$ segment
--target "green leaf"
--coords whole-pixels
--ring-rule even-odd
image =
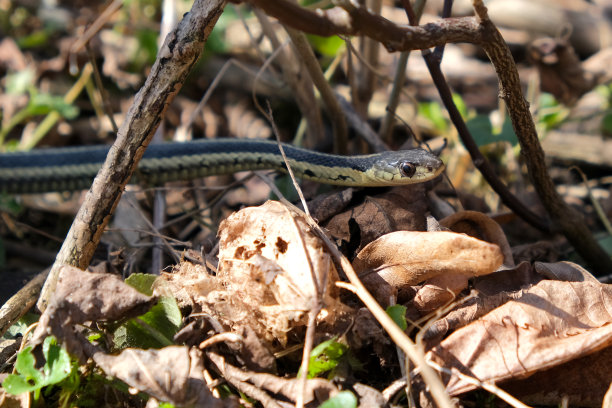
[[[478,146],[481,147],[492,143],[496,143],[502,141],[506,141],[510,143],[514,146],[518,144],[518,140],[513,130],[511,122],[507,119],[503,123],[501,131],[495,135],[489,117],[485,115],[478,115],[466,122],[468,128]]]
[[[37,115],[45,115],[52,111],[56,111],[63,117],[69,119],[73,119],[78,116],[79,111],[77,107],[64,101],[63,97],[51,95],[46,93],[33,93],[30,98],[27,108],[26,107],[28,114],[32,116]]]
[[[129,285],[139,291],[139,292],[148,296],[152,296],[153,292],[153,285],[157,277],[156,275],[140,273],[136,273],[131,275],[126,279],[125,278],[125,283]]]
[[[538,115],[538,123],[543,126],[547,130],[557,127],[569,116],[569,109],[559,104],[559,103],[551,93],[542,93],[539,98]]]
[[[405,306],[399,305],[389,306],[386,310],[386,312],[392,319],[402,330],[406,330],[408,326],[405,317],[407,309]]]
[[[146,313],[121,325],[114,333],[114,344],[117,349],[123,349],[128,347],[147,348],[160,348],[173,344],[173,338],[181,326],[182,322],[182,316],[175,299],[167,296],[162,296],[156,305],[154,306]]]
[[[357,398],[352,392],[348,391],[342,391],[337,394],[320,405],[319,408],[357,408]]]
[[[2,385],[8,393],[16,395],[26,392],[35,392],[35,398],[37,399],[41,389],[46,386],[56,384],[62,381],[69,376],[73,369],[72,363],[68,354],[62,347],[58,345],[54,337],[48,336],[43,343],[43,354],[46,360],[41,373],[36,367],[36,361],[31,347],[27,347],[18,354],[15,369],[19,374],[10,374],[4,381]]]
[[[43,344],[43,354],[46,358],[46,362],[43,369],[46,379],[46,384],[56,384],[68,377],[71,371],[71,361],[69,355],[62,347],[58,345],[56,339],[50,336],[46,338]]]
[[[325,57],[335,57],[345,45],[344,40],[337,36],[323,37],[309,34],[307,37],[308,40],[315,50]]]
[[[441,132],[446,132],[449,126],[448,121],[439,103],[435,102],[424,102],[418,104],[418,114],[431,122],[435,129]]]
[[[310,359],[308,373],[308,378],[313,378],[323,373],[334,370],[340,363],[342,358],[348,353],[348,347],[345,345],[336,341],[336,337],[332,338],[332,339],[325,341],[314,347],[310,354]]]
[[[17,41],[19,48],[23,49],[27,49],[37,47],[42,47],[48,43],[51,32],[45,29],[41,29],[31,33],[28,35],[18,38]]]

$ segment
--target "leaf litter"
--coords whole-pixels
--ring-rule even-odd
[[[50,333],[60,339],[72,355],[92,359],[107,375],[120,379],[133,388],[156,399],[181,406],[206,402],[212,406],[233,406],[235,399],[218,400],[209,390],[204,379],[204,364],[212,364],[234,387],[274,406],[278,398],[294,401],[299,391],[299,380],[278,377],[277,359],[289,348],[300,343],[306,329],[308,312],[319,302],[323,307],[317,317],[317,342],[337,336],[358,356],[361,350],[373,350],[382,367],[390,363],[392,343],[370,313],[340,291],[336,283],[341,281],[336,265],[321,239],[313,232],[306,221],[279,202],[270,201],[261,206],[243,208],[221,224],[217,271],[184,261],[154,283],[154,297],[145,296],[112,275],[82,272],[65,266],[53,303],[42,316],[31,345],[39,343]],[[470,279],[475,293],[429,323],[421,335],[427,347],[427,357],[450,371],[443,378],[450,395],[459,395],[477,387],[457,371],[484,382],[507,383],[519,398],[550,402],[569,390],[551,389],[543,399],[541,389],[517,385],[526,378],[554,376],[554,370],[571,365],[577,373],[586,368],[578,363],[606,354],[612,333],[609,310],[612,304],[612,290],[577,265],[568,262],[513,265],[509,244],[497,224],[481,214],[466,212],[441,221],[437,231],[398,231],[385,234],[364,247],[352,262],[364,282],[383,304],[400,302],[406,306],[410,332],[416,327],[410,322],[443,307],[465,292]],[[190,313],[190,324],[183,329],[200,341],[227,333],[238,335],[233,341],[218,339],[227,346],[224,352],[212,343],[200,352],[194,339],[186,345],[146,350],[127,348],[113,356],[100,345],[88,342],[80,326],[98,327],[144,313],[162,294],[175,296],[181,309]],[[307,380],[305,402],[321,403],[342,389],[326,379]],[[601,387],[588,398],[578,393],[573,396],[579,401],[601,401],[606,390]],[[603,385],[611,374],[597,371]],[[449,228],[471,233],[479,237],[443,230]],[[352,390],[366,386],[353,380]],[[408,293],[408,299],[397,296]]]

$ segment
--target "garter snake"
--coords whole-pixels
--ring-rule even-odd
[[[233,139],[214,139],[179,143],[152,144],[147,149],[132,180],[149,185],[160,185],[167,181],[186,180],[213,175],[234,173],[238,171],[272,169],[287,171],[277,143],[268,141]],[[290,166],[297,177],[315,180],[322,183],[349,186],[386,186],[419,183],[435,178],[443,171],[444,165],[438,157],[422,149],[392,151],[376,154],[356,156],[341,156],[320,153],[287,145],[283,145]],[[30,151],[0,154],[0,192],[14,194],[40,193],[54,191],[74,191],[88,188],[105,159],[109,146],[86,146],[69,148],[39,149]]]

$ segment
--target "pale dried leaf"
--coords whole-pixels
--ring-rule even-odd
[[[477,320],[453,333],[427,354],[447,367],[452,367],[484,381],[498,381],[528,376],[537,371],[547,369],[607,347],[612,341],[612,329],[610,311],[612,307],[612,286],[589,282],[574,282],[542,281],[529,289],[517,292],[513,299]],[[448,382],[447,389],[453,396],[472,389],[474,386],[454,376]]]
[[[611,383],[606,393],[603,401],[602,408],[612,408],[612,383]]]
[[[357,256],[353,262],[353,266],[368,288],[378,290],[386,284],[393,288],[401,288],[407,286],[414,285],[436,276],[457,274],[467,276],[477,276],[489,274],[497,269],[503,261],[503,256],[498,246],[461,234],[443,231],[431,232],[399,231],[382,236],[366,246]],[[379,301],[386,303],[388,299],[377,297]]]
[[[261,206],[246,208],[228,217],[220,226],[219,265],[217,276],[223,285],[223,291],[216,291],[208,296],[207,302],[222,319],[232,327],[249,325],[263,338],[268,341],[277,340],[283,343],[292,327],[305,325],[307,313],[321,298],[326,309],[321,315],[333,321],[337,313],[345,309],[336,298],[337,290],[333,283],[338,279],[334,265],[322,242],[310,230],[305,220],[293,214],[279,202],[270,201]]]
[[[194,312],[198,312],[202,311],[202,305],[206,303],[207,295],[212,292],[222,288],[221,284],[214,276],[210,275],[204,266],[190,263],[192,262],[182,261],[179,265],[175,266],[172,273],[165,273],[160,276],[160,281],[163,281],[165,286],[172,294],[181,308],[190,307]],[[155,288],[162,284],[156,282]]]

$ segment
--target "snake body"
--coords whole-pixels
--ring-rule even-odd
[[[270,141],[233,139],[214,139],[179,143],[152,144],[147,149],[132,180],[149,185],[159,185],[169,181],[194,179],[212,175],[229,174],[240,171],[271,169],[286,171],[286,166],[277,144]],[[289,165],[297,177],[315,180],[322,183],[349,186],[385,186],[418,183],[432,179],[442,172],[444,165],[438,157],[422,149],[418,149],[357,156],[343,156],[320,153],[283,144],[283,149],[287,157]],[[68,148],[40,149],[31,151],[0,154],[0,193],[23,194],[56,191],[74,191],[88,188],[106,158],[110,146],[88,146]]]

